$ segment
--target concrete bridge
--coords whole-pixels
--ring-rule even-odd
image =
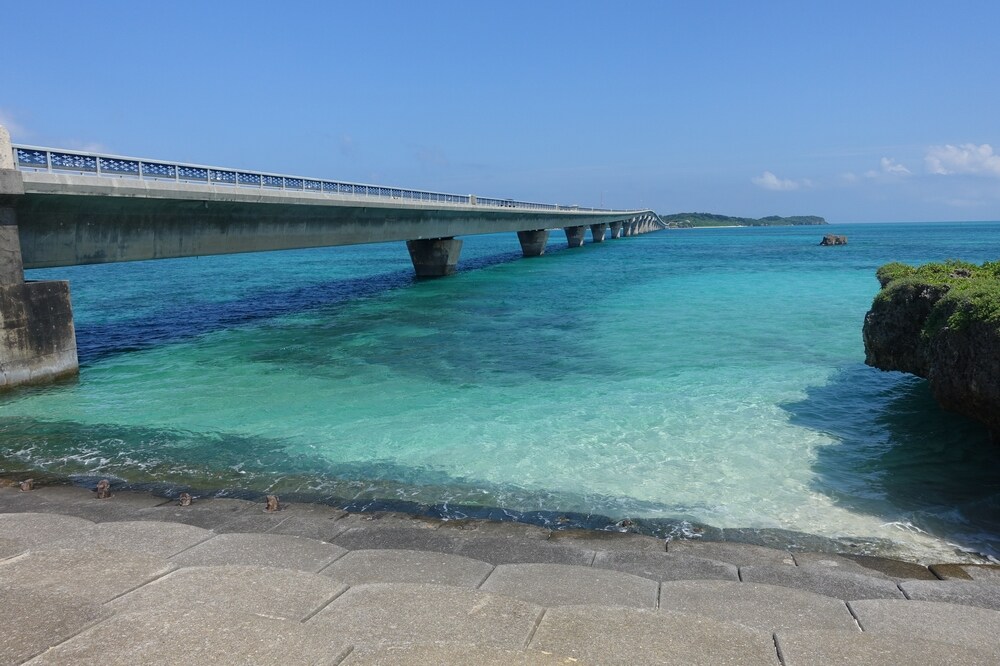
[[[0,126],[0,388],[47,381],[79,372],[68,283],[64,281],[24,282],[23,269],[395,241],[405,240],[417,277],[440,277],[455,272],[462,244],[458,236],[514,231],[525,257],[541,256],[552,229],[564,229],[569,248],[583,246],[588,228],[594,243],[621,238],[666,228],[652,210],[608,210],[424,191],[344,182],[12,144],[6,130]]]

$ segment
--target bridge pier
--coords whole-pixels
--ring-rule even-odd
[[[567,239],[568,247],[572,248],[584,246],[586,226],[579,226],[564,227],[564,231]]]
[[[610,224],[611,234],[611,239],[618,239],[622,238],[623,234],[623,222],[619,221]]]
[[[549,235],[549,230],[545,229],[544,230],[522,231],[517,232],[518,239],[520,243],[524,257],[536,257],[544,254],[545,249]]]
[[[604,242],[608,227],[608,223],[601,223],[599,224],[594,224],[590,225],[592,237],[594,243],[600,243]]]
[[[439,238],[437,239],[428,239],[410,240],[406,242],[413,266],[417,277],[440,277],[453,274],[456,269],[463,241],[452,238]]]
[[[79,368],[68,281],[25,282],[15,204],[24,191],[22,177],[14,168],[10,138],[6,130],[0,126],[0,389],[43,382],[77,374]]]

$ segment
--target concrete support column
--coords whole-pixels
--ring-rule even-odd
[[[610,224],[611,234],[611,239],[618,239],[622,238],[623,234],[623,222],[614,222]]]
[[[524,257],[536,257],[544,254],[545,249],[549,235],[549,230],[518,231],[517,234]]]
[[[594,224],[590,225],[592,237],[594,243],[602,243],[605,239],[608,227],[608,223],[602,223],[600,224]]]
[[[441,238],[439,239],[428,239],[410,240],[406,242],[413,266],[417,277],[440,277],[453,274],[456,269],[463,241],[452,238]]]
[[[585,226],[573,226],[564,228],[568,245],[571,248],[583,246],[585,238],[586,228]]]
[[[16,211],[17,201],[24,192],[21,173],[15,170],[10,139],[6,129],[0,126],[0,389],[43,382],[76,374],[79,369],[68,282],[62,281],[25,282],[24,278]]]

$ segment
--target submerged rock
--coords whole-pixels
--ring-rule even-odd
[[[865,319],[863,333],[867,365],[881,369],[907,372],[927,379],[935,399],[945,408],[981,421],[991,430],[995,441],[1000,442],[1000,262],[988,262],[982,266],[953,261],[942,264],[930,264],[916,268],[896,263],[879,268],[877,275],[882,287]]]

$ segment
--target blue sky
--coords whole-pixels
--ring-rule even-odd
[[[1000,220],[1000,4],[994,1],[736,2],[713,1],[613,2],[287,2],[39,2],[8,3],[2,11],[7,56],[0,72],[0,120],[18,142],[330,178],[571,204],[651,207],[661,212],[702,211],[745,216],[818,214],[832,222]]]

